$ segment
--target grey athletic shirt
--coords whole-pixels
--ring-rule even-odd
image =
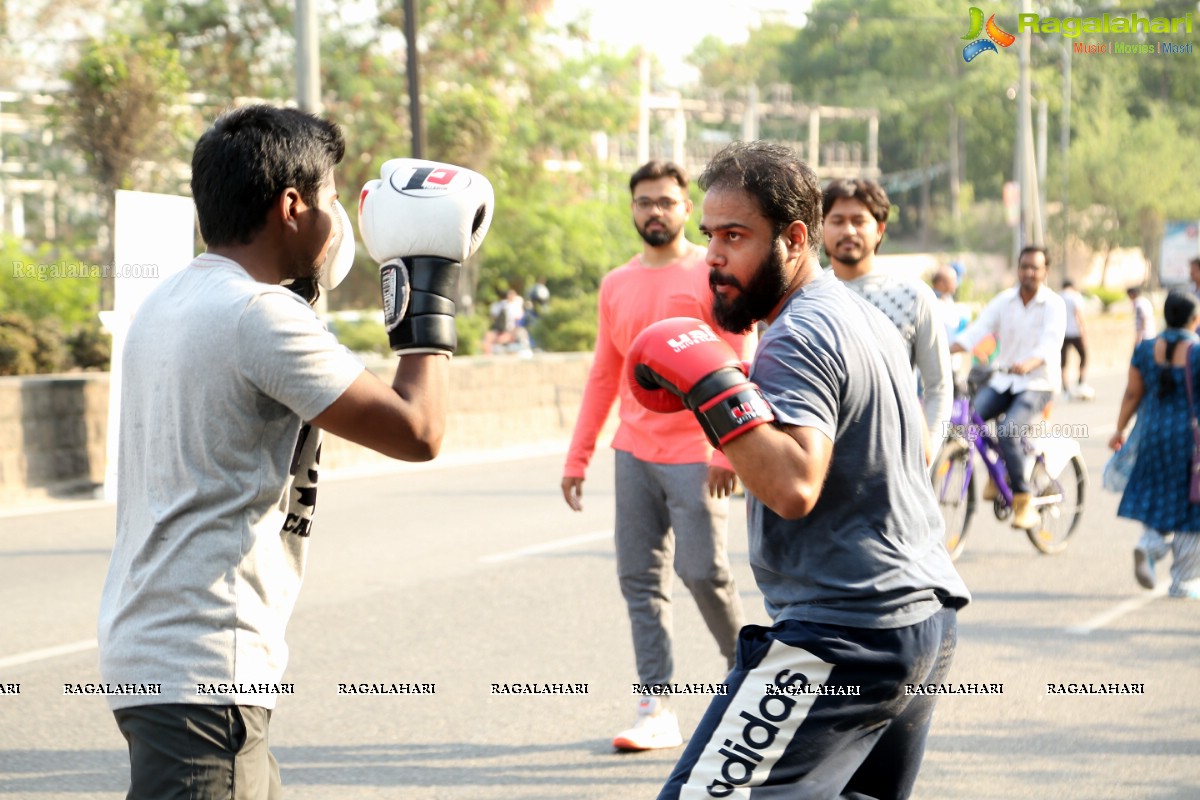
[[[118,469],[117,533],[101,601],[98,629],[101,679],[115,687],[157,685],[161,694],[110,694],[110,708],[159,703],[274,706],[288,656],[284,634],[303,576],[315,501],[320,431],[304,424],[330,406],[363,371],[361,363],[338,343],[305,302],[286,288],[257,282],[232,260],[204,253],[153,292],[136,313],[123,354]]]
[[[920,281],[873,272],[844,284],[861,296],[887,316],[899,331],[907,348],[907,359],[920,373],[924,391],[922,402],[926,427],[937,440],[944,438],[951,414],[953,398],[953,378],[949,345],[943,320],[938,311],[939,304],[932,290]]]
[[[945,606],[958,608],[968,603],[969,594],[943,545],[943,527],[925,465],[921,435],[921,412],[912,387],[912,374],[904,348],[890,321],[828,272],[794,294],[762,337],[750,376],[762,389],[781,425],[814,427],[834,442],[829,472],[814,509],[803,520],[785,521],[755,498],[749,497],[750,561],[769,613],[776,620],[792,619],[865,628],[900,628],[921,622]]]

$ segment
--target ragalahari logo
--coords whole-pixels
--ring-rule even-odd
[[[970,28],[968,33],[961,39],[970,41],[963,49],[964,61],[969,62],[981,54],[987,52],[998,52],[997,46],[1007,48],[1015,41],[1015,36],[1003,30],[997,25],[994,14],[989,17],[985,26],[983,10],[972,6],[969,11],[970,17]],[[986,38],[981,38],[981,34],[986,32]]]

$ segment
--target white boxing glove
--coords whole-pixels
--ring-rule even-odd
[[[326,290],[334,290],[344,279],[354,264],[355,250],[354,239],[348,215],[340,203],[335,201],[333,205],[334,231],[326,259],[318,274],[319,285]]]
[[[392,350],[398,354],[421,353],[453,353],[457,344],[454,317],[461,263],[476,252],[486,235],[493,217],[494,191],[489,181],[477,172],[454,165],[404,157],[383,163],[380,180],[371,180],[363,187],[359,203],[359,230],[370,255],[380,264],[385,322]]]

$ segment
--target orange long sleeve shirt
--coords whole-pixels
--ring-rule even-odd
[[[719,329],[713,318],[705,249],[694,245],[682,259],[662,267],[646,267],[638,256],[606,275],[600,286],[597,340],[594,357],[564,469],[564,477],[584,477],[598,437],[614,401],[619,398],[619,424],[611,447],[625,451],[646,462],[672,464],[709,462],[713,451],[692,411],[664,414],[648,411],[635,400],[625,379],[625,356],[635,337],[648,325],[668,317],[694,317],[706,321],[745,359],[751,358],[757,338],[755,334],[733,334]]]

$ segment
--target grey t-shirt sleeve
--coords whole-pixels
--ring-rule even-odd
[[[920,370],[925,392],[923,407],[926,426],[935,437],[941,437],[949,420],[953,399],[953,380],[949,347],[945,328],[935,309],[937,301],[932,292],[922,285],[916,293],[916,335],[914,343],[914,364]]]
[[[835,440],[839,423],[841,384],[840,365],[829,351],[814,342],[804,333],[797,332],[792,335],[765,338],[757,354],[751,377],[760,387],[771,404],[779,424],[814,428],[825,434],[831,441]]]
[[[362,363],[335,338],[306,303],[286,289],[259,293],[250,300],[239,319],[236,340],[236,361],[239,372],[260,391],[298,414],[303,420],[310,421],[329,407],[348,388],[364,369]]]

